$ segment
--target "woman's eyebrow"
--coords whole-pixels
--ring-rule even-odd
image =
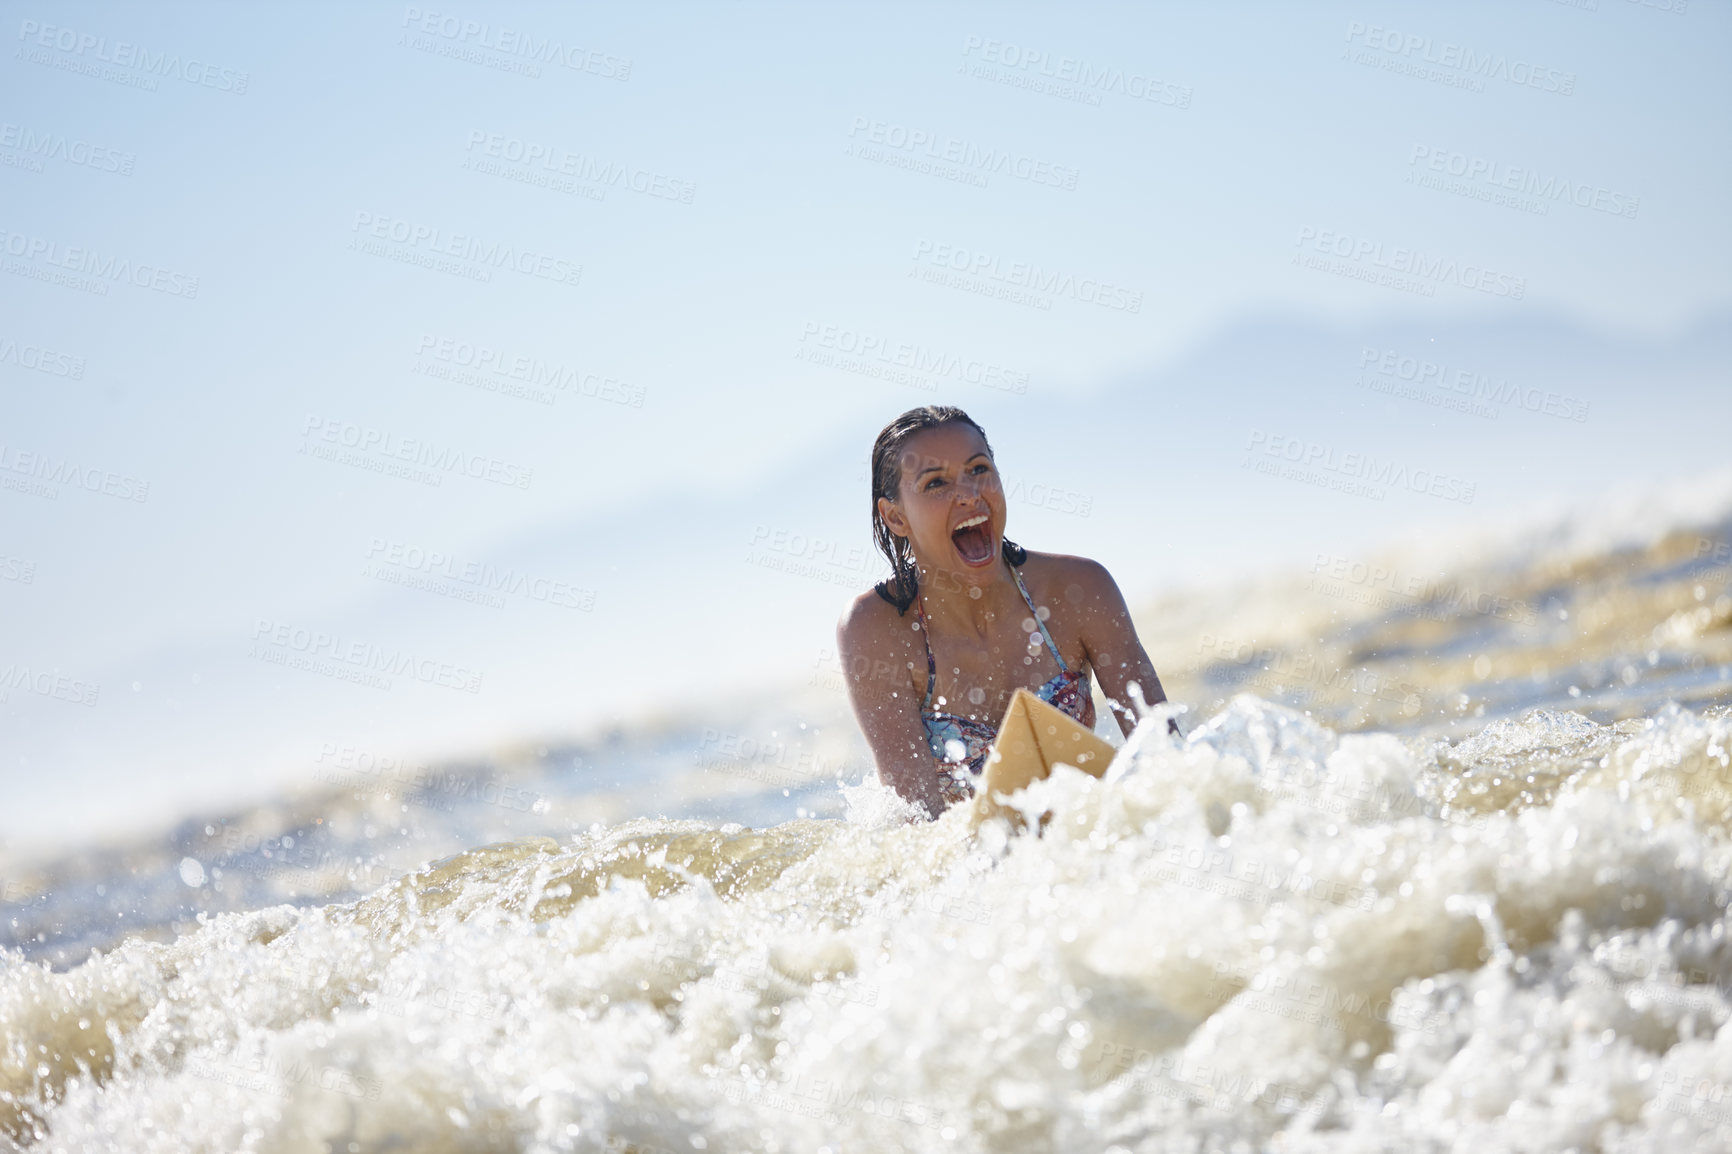
[[[927,466],[918,471],[916,476],[917,480],[930,472],[941,472],[947,467],[947,463],[935,463]],[[986,458],[990,463],[990,458],[985,452],[977,452],[965,461],[965,465],[969,464],[979,458]]]

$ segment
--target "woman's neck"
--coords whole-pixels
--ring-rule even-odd
[[[1005,613],[1024,607],[1008,562],[1001,555],[988,580],[978,584],[923,568],[919,575],[919,590],[927,617],[960,629],[971,629],[977,633],[984,633],[989,623]]]

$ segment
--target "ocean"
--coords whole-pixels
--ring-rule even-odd
[[[1723,478],[1662,502],[1576,512],[1461,539],[1403,541],[1361,558],[1319,553],[1303,570],[1173,593],[1138,608],[1139,629],[1174,702],[1137,728],[1102,781],[1063,769],[1022,799],[1039,833],[971,826],[963,812],[915,825],[876,783],[832,661],[790,673],[787,684],[553,745],[531,744],[423,765],[331,743],[302,787],[234,812],[189,813],[175,827],[0,863],[0,1146],[48,1151],[962,1151],[1675,1151],[1732,1149],[1732,839],[1732,491]]]

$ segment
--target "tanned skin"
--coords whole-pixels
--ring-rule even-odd
[[[878,511],[893,534],[910,540],[937,667],[934,709],[998,723],[1017,687],[1035,689],[1059,671],[1037,630],[1028,631],[1029,613],[1000,550],[1007,516],[1004,489],[983,437],[968,424],[953,421],[915,434],[904,443],[897,500],[878,499]],[[919,713],[927,679],[925,652],[912,607],[904,614],[870,590],[852,601],[837,628],[838,649],[854,712],[875,757],[880,780],[934,818],[945,809],[939,774]],[[1122,595],[1106,568],[1087,558],[1029,551],[1021,572],[1034,606],[1051,611],[1045,622],[1068,667],[1089,667],[1126,735],[1134,728],[1132,685],[1150,705],[1166,700],[1159,679],[1137,636]],[[957,526],[984,512],[991,556],[979,564],[969,564],[951,536]],[[1092,703],[1084,722],[1093,725]]]

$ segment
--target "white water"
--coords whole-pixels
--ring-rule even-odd
[[[903,825],[881,791],[856,788],[847,820],[796,820],[762,831],[640,820],[557,845],[550,838],[478,850],[412,875],[355,904],[220,915],[167,945],[134,939],[63,974],[11,960],[0,973],[1,1086],[13,1133],[47,1150],[994,1150],[1675,1150],[1723,1148],[1732,1137],[1732,960],[1725,913],[1732,874],[1732,720],[1675,709],[1610,728],[1564,712],[1498,722],[1455,746],[1368,732],[1338,737],[1300,714],[1243,695],[1180,742],[1142,729],[1105,784],[1065,770],[1029,798],[1054,814],[1041,837],[971,832],[960,811],[935,824]],[[1552,774],[1562,759],[1579,765],[1532,801],[1452,807],[1443,800],[1464,776]]]

